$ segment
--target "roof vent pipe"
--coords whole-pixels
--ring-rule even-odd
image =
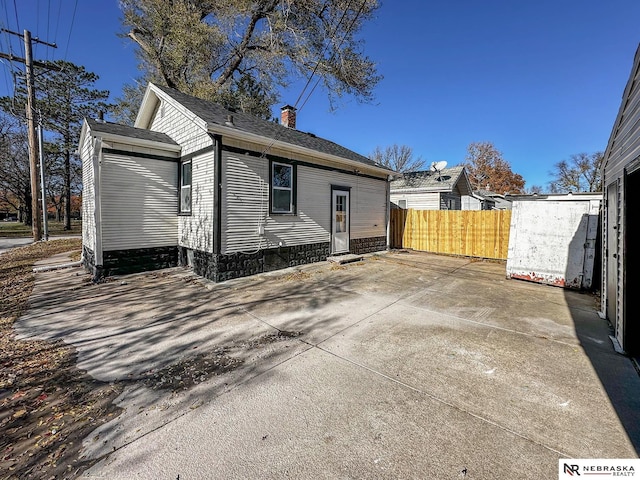
[[[225,125],[232,127],[235,126],[234,123],[233,115],[227,115],[227,119],[226,120]]]

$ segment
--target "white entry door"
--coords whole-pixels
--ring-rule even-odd
[[[332,190],[332,220],[331,253],[336,254],[349,252],[349,192],[345,190]]]

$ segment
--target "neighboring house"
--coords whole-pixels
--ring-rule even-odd
[[[489,208],[481,208],[484,210],[512,210],[512,204],[511,200],[507,199],[506,196],[489,190],[480,189],[473,192],[473,197],[478,198],[482,202]]]
[[[466,171],[462,165],[449,168],[445,168],[440,171],[423,171],[406,173],[391,182],[390,187],[390,201],[396,208],[425,210],[462,210],[462,198],[471,194],[472,189]]]
[[[473,191],[471,195],[462,198],[462,210],[512,210],[512,202],[503,195],[487,190],[480,189]]]
[[[219,281],[322,260],[333,254],[374,252],[387,249],[388,190],[392,172],[363,156],[334,143],[295,129],[295,108],[283,106],[281,125],[241,113],[237,113],[166,87],[149,84],[134,127],[85,120],[79,148],[83,165],[83,239],[84,263],[97,277],[188,264],[200,276]]]
[[[462,197],[462,210],[472,210],[476,211],[483,210],[493,210],[495,207],[495,200],[491,197],[483,195],[477,191],[473,191],[470,195],[466,195]]]
[[[633,300],[633,295],[640,291],[638,276],[629,266],[638,265],[638,246],[640,242],[637,228],[632,224],[637,223],[637,215],[640,209],[640,45],[636,52],[631,72],[622,96],[622,100],[605,153],[601,171],[605,205],[603,210],[602,247],[603,264],[602,305],[603,313],[614,327],[616,340],[626,353],[640,355],[640,304]]]

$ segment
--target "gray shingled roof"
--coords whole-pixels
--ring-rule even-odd
[[[453,190],[463,171],[463,165],[442,169],[440,173],[429,171],[422,171],[406,173],[401,177],[391,182],[390,187],[392,191],[402,189],[418,189],[430,191],[448,191]]]
[[[177,143],[166,134],[145,129],[107,122],[86,118],[86,120],[92,132],[109,134],[158,142],[173,145],[177,145]]]
[[[275,139],[293,145],[310,149],[327,154],[373,166],[383,167],[366,157],[330,141],[305,132],[283,126],[277,123],[263,120],[252,115],[239,112],[232,112],[217,104],[188,95],[167,87],[153,84],[159,89],[191,111],[210,125],[214,124],[225,126],[229,115],[233,116],[233,128],[245,132],[262,136],[269,139]]]

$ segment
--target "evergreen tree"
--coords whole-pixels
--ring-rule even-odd
[[[75,185],[80,185],[80,162],[75,152],[78,144],[83,117],[98,117],[101,113],[109,110],[112,106],[106,103],[110,93],[106,90],[97,90],[94,86],[99,77],[85,68],[66,61],[59,60],[51,63],[48,69],[36,69],[37,78],[35,111],[41,118],[45,130],[54,134],[58,155],[59,165],[52,165],[52,172],[55,172],[58,166],[62,177],[62,195],[64,207],[64,229],[71,230],[71,197]],[[0,98],[0,108],[15,115],[21,111],[13,106],[26,104],[26,89],[23,85],[17,89],[14,98],[6,97]]]

